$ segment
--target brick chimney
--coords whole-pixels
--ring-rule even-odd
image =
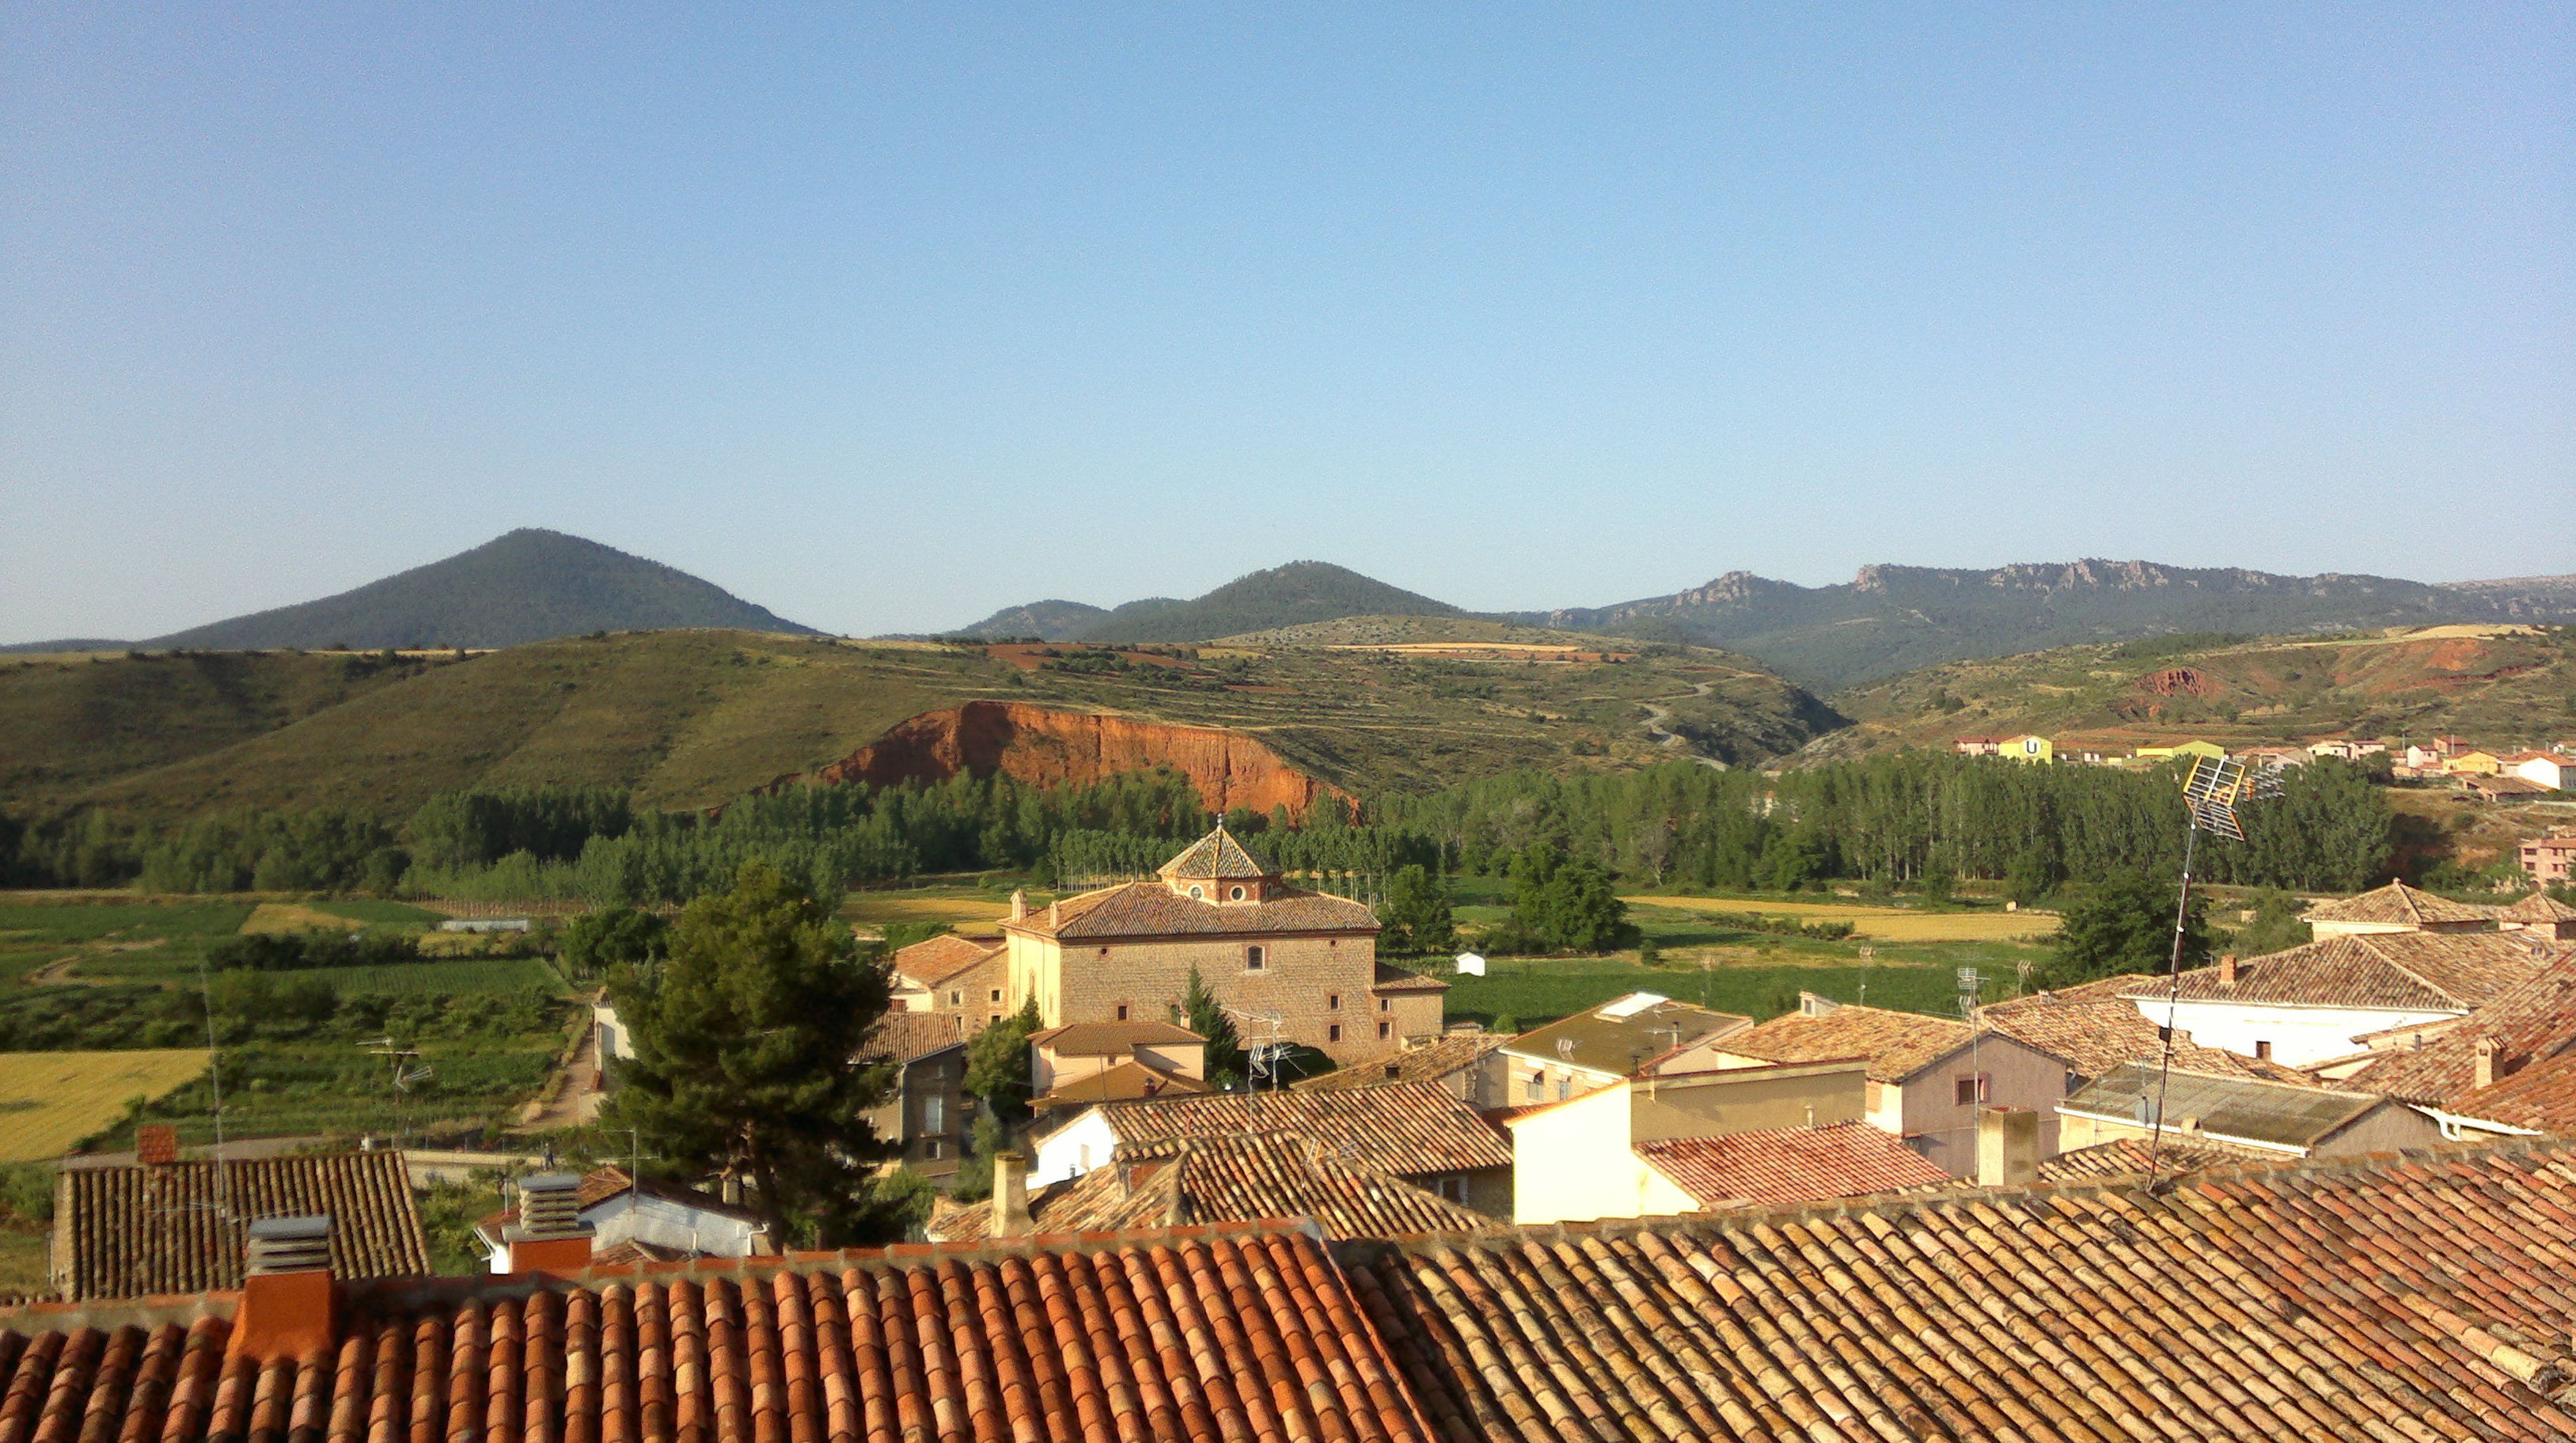
[[[242,1295],[226,1354],[264,1364],[283,1359],[298,1361],[326,1355],[336,1345],[336,1294],[331,1267],[332,1222],[328,1214],[257,1219],[249,1223]]]
[[[2494,1036],[2483,1036],[2476,1042],[2474,1052],[2474,1088],[2483,1089],[2492,1086],[2497,1079],[2500,1047]]]
[[[579,1177],[568,1172],[528,1175],[518,1180],[519,1203],[517,1223],[504,1229],[503,1239],[508,1251],[508,1273],[567,1273],[582,1270],[590,1260],[593,1229],[579,1220]]]
[[[2222,953],[2218,961],[2218,983],[2224,987],[2234,987],[2238,982],[2238,959],[2235,953]]]
[[[1027,1158],[1019,1152],[1008,1149],[995,1153],[989,1234],[994,1238],[1027,1236],[1032,1226],[1027,1200]]]
[[[138,1163],[147,1167],[168,1165],[179,1160],[179,1147],[177,1130],[174,1126],[163,1124],[138,1127],[136,1133]]]
[[[1979,1112],[1977,1131],[1977,1181],[1984,1186],[2026,1186],[2036,1179],[2038,1160],[2038,1113],[2027,1109],[1988,1107]]]

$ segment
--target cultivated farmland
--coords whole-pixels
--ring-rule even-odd
[[[0,1163],[32,1161],[57,1155],[73,1144],[116,1123],[132,1098],[157,1098],[204,1073],[211,1054],[202,1048],[148,1051],[0,1053]]]
[[[1852,923],[1860,939],[1907,942],[1930,941],[1996,941],[2044,937],[2056,931],[2059,919],[2053,914],[1983,910],[1939,913],[1896,908],[1755,899],[1637,895],[1622,899],[1633,905],[1668,907],[1705,914],[1711,922],[1723,924],[1730,916],[1748,919],[1757,916],[1791,917],[1801,922],[1843,921]]]

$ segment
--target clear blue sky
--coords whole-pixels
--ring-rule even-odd
[[[888,6],[847,8],[83,5],[0,10],[0,640],[149,634],[338,590],[529,524],[565,529],[683,567],[802,621],[851,632],[946,627],[1022,599],[1192,594],[1256,567],[1316,556],[1479,609],[1611,603],[1742,569],[1816,584],[1871,562],[1977,565],[2094,556],[2459,579],[2576,568],[2576,7],[2382,6]]]

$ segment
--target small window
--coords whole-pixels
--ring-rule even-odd
[[[939,1160],[944,1158],[944,1142],[939,1138],[933,1137],[926,1140],[924,1155],[926,1160]]]
[[[1328,994],[1327,1002],[1328,1010],[1340,1010],[1340,994]]]
[[[924,1133],[939,1134],[946,1132],[946,1097],[943,1093],[933,1092],[923,1096],[921,1112],[921,1126]]]
[[[1098,949],[1098,956],[1105,958],[1110,955],[1110,948],[1105,946]]]
[[[1260,971],[1266,968],[1266,951],[1264,947],[1256,945],[1247,947],[1245,965],[1247,971]]]
[[[949,996],[949,1004],[953,1007],[962,1005],[962,990],[952,990]]]
[[[1387,1012],[1391,1011],[1392,1002],[1391,998],[1382,997],[1378,999],[1378,1006],[1377,1010],[1381,1012]]]
[[[1391,1022],[1381,1021],[1377,1025],[1377,1035],[1380,1040],[1385,1040],[1391,1036]]]
[[[1193,884],[1188,890],[1188,896],[1194,900],[1204,900],[1204,893],[1202,888]]]
[[[1328,1029],[1328,1042],[1337,1042],[1341,1041],[1342,1027],[1338,1024],[1329,1024]]]
[[[1401,1065],[1397,1063],[1387,1063],[1384,1069],[1384,1073],[1387,1080],[1401,1080]]]
[[[1115,1020],[1121,1022],[1130,1021],[1130,1005],[1121,1003],[1115,1006]]]
[[[1543,1099],[1545,1081],[1543,1073],[1534,1073],[1527,1079],[1527,1094],[1530,1100],[1535,1101]]]
[[[1954,1100],[1957,1105],[1968,1105],[1983,1104],[1987,1099],[1989,1078],[1987,1074],[1960,1075],[1954,1079]]]
[[[1558,1078],[1556,1092],[1557,1100],[1561,1101],[1570,1098],[1570,1087],[1571,1079],[1569,1075]]]
[[[1229,893],[1229,899],[1235,901],[1245,900],[1246,892],[1242,886],[1234,886]]]
[[[2071,1096],[2082,1088],[2085,1084],[2085,1077],[2073,1070],[2069,1070],[2064,1073],[2064,1095]]]
[[[990,990],[989,995],[989,1001],[993,1003],[1000,1003],[1003,999],[1002,989],[995,988]]]

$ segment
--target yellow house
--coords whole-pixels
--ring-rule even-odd
[[[1998,755],[2015,760],[2045,764],[2051,764],[2055,760],[2052,739],[2034,735],[2021,735],[2003,739],[1999,744]]]
[[[1514,1176],[1513,1221],[1518,1224],[1671,1214],[1697,1208],[1691,1193],[1637,1150],[1644,1143],[1793,1128],[1816,1128],[1861,1121],[1865,1111],[1866,1063],[1837,1059],[1812,1063],[1762,1066],[1680,1075],[1630,1078],[1502,1119],[1512,1138]]]
[[[2443,765],[2443,771],[2453,775],[2498,775],[2503,769],[2502,758],[2484,751],[2470,751],[2450,757]]]
[[[2136,748],[2132,755],[2136,758],[2150,760],[2169,760],[2179,757],[2200,757],[2215,760],[2224,758],[2227,754],[2224,748],[2209,742],[2195,739],[2169,746]]]

